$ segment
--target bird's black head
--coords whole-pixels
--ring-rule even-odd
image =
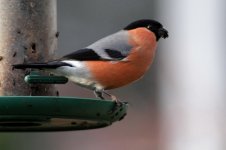
[[[133,22],[124,28],[124,30],[130,30],[142,27],[146,28],[151,31],[155,34],[157,42],[160,38],[167,38],[168,36],[168,32],[167,30],[163,28],[162,24],[154,20],[144,19],[142,20],[140,20]]]

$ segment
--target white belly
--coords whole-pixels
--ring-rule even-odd
[[[103,89],[103,86],[102,86],[96,81],[95,80],[92,76],[90,72],[87,68],[83,62],[79,61],[62,61],[72,65],[73,65],[73,67],[67,66],[63,66],[51,71],[54,73],[54,74],[67,77],[69,80],[81,86],[92,90],[96,89],[101,90]]]

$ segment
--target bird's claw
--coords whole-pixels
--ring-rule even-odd
[[[107,113],[112,114],[114,114],[118,112],[122,107],[123,105],[127,105],[129,103],[127,102],[119,101],[115,101],[115,103],[111,110]]]
[[[127,106],[128,102],[124,102],[119,100],[120,99],[112,99],[115,103],[113,107],[109,112],[109,114],[113,114],[119,110],[120,110],[123,105],[126,104]]]
[[[120,108],[124,105],[122,104],[128,104],[128,102],[125,102],[121,101],[115,96],[111,94],[110,94],[104,90],[101,91],[95,90],[94,93],[96,96],[97,97],[101,98],[99,99],[104,99],[103,94],[104,94],[111,98],[112,101],[115,102],[115,103],[112,109],[107,113],[112,114],[113,114],[117,111],[121,109]]]

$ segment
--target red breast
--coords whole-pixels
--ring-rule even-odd
[[[148,69],[152,62],[155,54],[155,50],[157,45],[155,34],[144,28],[138,28],[133,30],[128,31],[130,39],[129,40],[130,45],[133,47],[129,55],[129,56],[126,57],[126,61],[113,62],[105,61],[87,61],[86,64],[95,80],[99,83],[105,88],[103,89],[111,89],[121,87],[141,78]]]

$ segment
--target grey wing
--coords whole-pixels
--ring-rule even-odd
[[[85,48],[90,49],[91,49],[103,59],[110,60],[121,60],[128,56],[131,50],[132,46],[130,45],[128,40],[129,40],[128,36],[129,36],[127,31],[122,30],[106,37],[101,39],[87,47]]]

